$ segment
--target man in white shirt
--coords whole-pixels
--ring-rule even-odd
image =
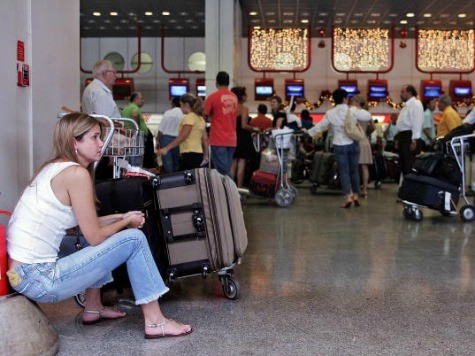
[[[404,85],[401,90],[400,95],[405,104],[400,113],[396,125],[398,130],[397,139],[398,150],[400,158],[401,166],[403,176],[411,172],[418,146],[418,142],[421,137],[422,126],[424,119],[424,113],[423,106],[420,100],[417,99],[417,93],[415,89],[412,85]]]
[[[180,107],[180,102],[179,97],[173,97],[172,102],[172,109],[166,110],[159,124],[157,138],[157,149],[167,146],[170,143],[178,136],[179,125],[183,119],[184,115]],[[165,173],[177,172],[179,170],[180,162],[180,158],[179,145],[169,151],[166,155],[161,156],[164,172]]]
[[[113,118],[120,118],[121,116],[119,109],[113,98],[112,89],[116,79],[116,71],[112,62],[106,60],[102,60],[95,63],[93,70],[94,79],[85,89],[82,96],[82,112],[89,114],[95,114],[104,115]]]
[[[112,62],[105,60],[100,60],[94,64],[92,72],[93,70],[94,79],[85,89],[82,96],[82,112],[89,114],[93,114],[104,115],[113,118],[120,118],[121,116],[119,109],[113,98],[112,89],[116,79],[116,71]],[[103,180],[111,178],[113,175],[112,160],[107,157],[103,157],[96,168],[95,176],[97,180]]]

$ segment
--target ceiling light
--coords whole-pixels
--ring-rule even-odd
[[[277,22],[273,19],[270,19],[266,21],[269,23],[273,23]]]
[[[440,21],[436,20],[438,21],[432,21],[434,22],[432,23],[437,25],[441,23],[441,21]]]
[[[328,13],[326,12],[321,12],[320,11],[319,16],[323,16],[322,17],[328,16]]]
[[[292,12],[283,12],[283,15],[286,16],[294,16],[294,13]]]
[[[153,12],[149,11],[147,11],[143,14],[146,16],[152,16],[153,14]]]
[[[287,19],[282,22],[285,24],[292,24],[293,22],[293,20],[289,19]]]
[[[464,13],[462,13],[457,15],[459,16],[457,17],[461,18],[465,18],[467,15]]]
[[[300,15],[307,17],[311,15],[310,14],[309,12],[304,12]]]
[[[183,27],[179,25],[175,27],[176,30],[180,30],[184,28]]]
[[[85,26],[84,25],[83,30],[88,30],[91,28],[87,26]]]
[[[104,26],[100,26],[99,28],[100,30],[104,30],[107,28]]]
[[[186,16],[189,14],[186,12],[180,12],[180,14],[179,12],[180,16]]]
[[[154,28],[151,26],[146,26],[145,28],[146,30],[150,30]]]
[[[374,20],[368,20],[367,23],[370,24],[374,24],[377,22]]]
[[[123,19],[122,18],[121,23],[127,23],[130,21],[127,19]]]
[[[336,19],[335,18],[334,23],[338,23],[339,24],[343,22],[342,19]]]
[[[338,17],[344,17],[345,15],[345,13],[336,13],[335,16]]]
[[[308,19],[302,19],[301,22],[302,23],[306,24],[310,22],[309,21]]]
[[[449,24],[451,25],[455,25],[458,23],[455,21],[450,21]]]
[[[379,17],[380,15],[380,13],[371,13],[371,17]]]
[[[252,18],[251,23],[258,23],[261,21],[258,19],[253,19]]]
[[[130,13],[127,14],[132,17],[136,15],[134,12],[130,12]]]
[[[163,11],[162,14],[164,16],[169,16],[170,14],[171,13],[167,11]]]
[[[154,18],[153,23],[160,23],[160,20],[159,19],[155,19]]]
[[[363,13],[354,13],[354,15],[352,16],[357,17],[362,17],[363,15]]]
[[[409,22],[406,20],[402,20],[401,19],[400,24],[406,24]]]
[[[261,28],[260,26],[254,26],[253,28],[257,30]]]
[[[101,12],[93,12],[93,16],[101,16]]]
[[[392,17],[398,17],[398,15],[394,13],[391,13],[387,16]]]
[[[424,16],[422,17],[429,18],[433,15],[430,13],[426,13],[422,15]]]
[[[440,17],[443,18],[448,18],[449,16],[449,14],[441,14]]]
[[[108,19],[106,19],[105,18],[104,23],[109,23],[112,21]]]
[[[257,12],[256,11],[252,11],[248,14],[251,16],[256,16],[257,14]]]
[[[414,17],[416,15],[413,13],[407,13],[406,16],[410,18]]]
[[[352,24],[356,24],[360,21],[356,20],[352,20],[351,22]]]
[[[118,16],[118,12],[110,12],[110,16]]]
[[[390,20],[386,20],[382,22],[385,24],[391,24],[391,21]]]
[[[275,16],[275,12],[266,12],[266,15],[269,16]]]
[[[326,22],[323,20],[319,20],[318,22],[319,24],[323,24]]]
[[[420,20],[416,22],[417,25],[421,25],[424,24],[424,21]]]

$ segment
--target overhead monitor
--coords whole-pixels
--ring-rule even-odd
[[[292,96],[295,98],[304,98],[305,96],[305,91],[304,80],[302,79],[286,79],[285,82],[285,96],[287,101],[289,101]]]
[[[358,94],[358,85],[357,80],[339,80],[338,83],[338,87],[339,89],[343,89],[348,93],[348,97],[352,97]]]
[[[381,101],[385,100],[388,95],[388,85],[386,80],[368,80],[368,85],[367,100],[370,101]]]
[[[454,102],[460,102],[467,98],[472,98],[473,94],[472,89],[472,85],[470,80],[451,80],[449,84],[449,94]]]
[[[255,86],[255,100],[258,101],[262,101],[267,100],[273,96],[274,92],[274,83],[273,79],[265,78],[256,78],[254,88]]]
[[[197,96],[203,99],[206,97],[206,90],[205,79],[203,78],[199,78],[197,79],[196,80],[196,92]]]
[[[169,95],[170,99],[173,97],[178,97],[189,92],[189,81],[188,79],[178,78],[173,78],[169,79]]]
[[[114,84],[112,89],[113,95],[114,100],[124,100],[129,99],[131,95],[134,91],[134,79],[130,78],[117,78]]]
[[[420,98],[423,100],[428,100],[432,99],[437,98],[442,94],[442,82],[439,80],[423,80],[421,81],[420,92]]]

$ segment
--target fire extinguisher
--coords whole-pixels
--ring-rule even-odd
[[[6,234],[4,225],[0,224],[0,296],[8,295],[9,289],[8,280],[6,274],[8,267],[8,262],[6,244]],[[0,210],[0,214],[5,214],[3,215],[11,216],[10,211]]]

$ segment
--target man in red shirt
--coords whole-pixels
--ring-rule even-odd
[[[235,94],[228,89],[229,83],[229,74],[221,70],[217,75],[216,80],[217,91],[210,95],[205,101],[204,110],[211,125],[209,139],[209,143],[211,147],[211,161],[214,167],[223,175],[230,175],[230,169],[237,141],[236,130],[236,124],[238,113],[238,100]]]

